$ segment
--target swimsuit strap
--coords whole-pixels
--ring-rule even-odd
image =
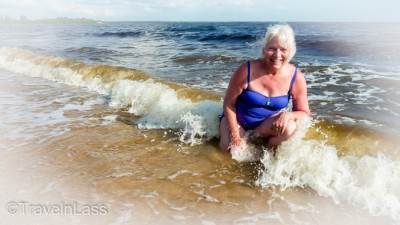
[[[250,61],[247,61],[248,67],[248,83],[247,81],[248,85],[246,89],[249,89],[250,81]]]
[[[297,72],[297,68],[296,66],[295,72],[292,79],[289,90],[288,94],[289,92],[290,94],[291,89],[295,79]]]

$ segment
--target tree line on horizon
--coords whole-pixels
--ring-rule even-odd
[[[0,16],[0,24],[86,24],[99,23],[103,23],[100,21],[84,18],[76,18],[60,17],[48,19],[39,19],[31,20],[26,17],[27,16],[22,16],[21,15],[19,19],[14,19],[9,16],[5,15],[7,16]]]

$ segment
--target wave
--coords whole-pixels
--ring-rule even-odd
[[[181,37],[192,40],[196,40],[201,42],[218,41],[233,41],[231,42],[240,41],[253,41],[257,38],[251,34],[225,32],[218,29],[213,25],[200,25],[196,26],[174,26],[165,28],[163,33],[159,33],[159,35],[163,34],[167,37]]]
[[[211,34],[203,37],[199,37],[199,41],[253,41],[257,38],[251,35],[245,34],[240,35],[242,34]]]
[[[389,216],[394,220],[400,220],[400,201],[399,197],[400,183],[400,163],[391,160],[383,154],[379,153],[377,157],[365,156],[361,157],[349,156],[339,157],[335,148],[317,140],[299,141],[292,140],[281,145],[274,155],[266,150],[261,162],[265,168],[256,182],[256,184],[266,188],[278,188],[282,191],[296,187],[309,187],[316,191],[319,196],[330,197],[337,203],[346,202],[357,208],[368,210],[370,214],[380,216]]]
[[[359,157],[351,153],[339,152],[340,147],[329,143],[335,135],[330,134],[325,137],[316,138],[322,133],[315,135],[311,134],[312,138],[307,138],[310,134],[310,128],[316,128],[325,123],[316,125],[314,121],[308,119],[298,120],[299,131],[291,139],[283,143],[274,150],[264,147],[260,150],[258,146],[248,143],[241,147],[240,151],[234,149],[233,158],[239,161],[247,161],[260,160],[261,164],[258,177],[254,184],[278,193],[288,191],[297,187],[313,189],[319,196],[330,197],[337,204],[344,202],[354,206],[358,209],[367,210],[372,216],[389,216],[395,221],[400,221],[400,162],[392,160],[389,156],[379,151],[375,156],[366,155],[364,151]],[[357,135],[353,135],[349,132],[342,131],[350,143],[343,143],[354,150],[362,150],[364,146],[371,144],[371,137],[361,137]],[[372,146],[379,149],[382,145]]]
[[[299,48],[307,49],[307,51],[316,53],[323,56],[345,56],[352,56],[370,59],[390,60],[390,62],[393,62],[400,57],[399,50],[399,46],[387,44],[383,44],[379,46],[374,46],[369,44],[368,42],[343,40],[316,40],[300,39],[297,44]]]
[[[112,108],[126,110],[140,118],[135,122],[140,128],[163,129],[174,129],[179,131],[181,141],[192,145],[200,144],[218,135],[218,115],[223,111],[219,96],[190,87],[158,79],[144,72],[138,70],[104,65],[89,65],[79,61],[50,56],[43,56],[35,54],[29,51],[16,48],[0,48],[0,66],[17,73],[21,73],[36,77],[40,77],[70,85],[84,87],[102,94],[111,96],[109,104]]]
[[[116,51],[107,49],[92,47],[82,47],[78,48],[70,47],[71,48],[67,48],[63,51],[68,52],[74,53],[87,54],[111,54],[115,54]]]
[[[297,44],[300,48],[305,48],[310,50],[307,51],[322,52],[320,53],[324,55],[335,56],[349,56],[357,53],[365,47],[365,46],[360,43],[354,43],[346,41],[335,40],[335,41],[328,40],[322,41],[321,40],[313,41],[300,40]]]
[[[201,32],[214,31],[218,29],[213,25],[206,25],[188,26],[182,26],[177,25],[173,26],[168,26],[168,27],[164,29],[164,31],[171,32],[196,32],[203,31]]]
[[[140,31],[126,31],[124,32],[106,32],[99,34],[97,34],[97,36],[102,37],[117,37],[121,38],[132,37],[138,37],[146,34]]]
[[[106,49],[102,48],[90,47],[85,47],[75,48],[72,47],[64,49],[64,54],[71,56],[73,57],[71,58],[79,58],[87,60],[94,60],[97,62],[105,62],[108,60],[112,60],[112,57],[115,56],[121,55],[122,53],[115,50]]]
[[[177,56],[173,58],[173,62],[180,63],[187,63],[200,62],[204,63],[213,62],[234,62],[239,63],[246,59],[234,56],[220,55],[222,54],[214,55],[207,55],[199,54],[195,54],[193,55],[181,56]]]

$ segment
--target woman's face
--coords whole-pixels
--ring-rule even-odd
[[[277,37],[275,37],[271,39],[271,40],[265,47],[264,52],[265,58],[267,65],[268,66],[272,67],[275,69],[281,69],[287,62],[287,60],[289,55],[289,51],[279,43],[279,41]]]

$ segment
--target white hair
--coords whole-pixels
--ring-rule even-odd
[[[265,57],[265,48],[268,44],[274,37],[278,37],[279,42],[282,46],[286,48],[289,53],[288,60],[288,62],[292,59],[296,52],[296,45],[294,32],[292,28],[287,24],[276,24],[268,27],[267,31],[264,38],[262,45],[262,56]]]

